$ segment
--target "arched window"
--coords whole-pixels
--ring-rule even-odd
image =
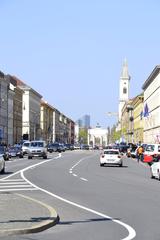
[[[123,89],[123,94],[126,94],[127,92],[127,88],[125,86]]]

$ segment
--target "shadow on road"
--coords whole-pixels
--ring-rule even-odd
[[[108,221],[117,220],[121,220],[118,218],[113,219],[107,218],[93,218],[95,219],[90,219],[75,221],[61,221],[57,224],[63,225],[67,225],[79,223],[95,222]]]

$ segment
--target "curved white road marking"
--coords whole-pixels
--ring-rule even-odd
[[[52,161],[54,159],[50,159],[42,162],[40,162],[36,164],[29,166],[21,170],[17,171],[17,172],[6,177],[1,180],[3,180],[13,176],[19,173],[20,173],[22,178],[32,186],[37,189],[51,196],[64,202],[79,208],[95,214],[104,218],[109,219],[113,222],[114,222],[122,226],[128,230],[128,236],[120,240],[133,240],[131,239],[135,238],[136,234],[135,230],[132,227],[125,223],[121,221],[115,219],[111,217],[99,212],[81,205],[74,202],[68,200],[50,192],[42,188],[41,188],[34,184],[30,181],[24,176],[24,172],[31,169],[33,167],[39,166],[40,165],[44,163]],[[79,162],[83,160],[85,159],[81,159]],[[73,167],[77,165],[76,163]]]

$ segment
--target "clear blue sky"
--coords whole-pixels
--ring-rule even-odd
[[[103,128],[116,122],[116,117],[108,117],[106,113],[110,111],[118,112],[119,88],[119,81],[124,58],[126,57],[128,61],[129,73],[131,75],[130,98],[140,93],[142,85],[153,69],[156,65],[160,64],[160,33],[159,29],[160,15],[160,1],[156,0],[136,0],[132,1],[126,0],[113,0],[111,1],[105,0],[13,0],[0,0],[0,70],[7,74],[14,75],[21,79],[41,94],[45,100],[58,109],[71,119],[76,120],[85,114],[91,115],[91,123],[93,127],[98,122]]]

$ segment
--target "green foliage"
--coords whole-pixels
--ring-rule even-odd
[[[79,130],[79,142],[85,144],[87,144],[88,140],[88,129],[82,128]]]

